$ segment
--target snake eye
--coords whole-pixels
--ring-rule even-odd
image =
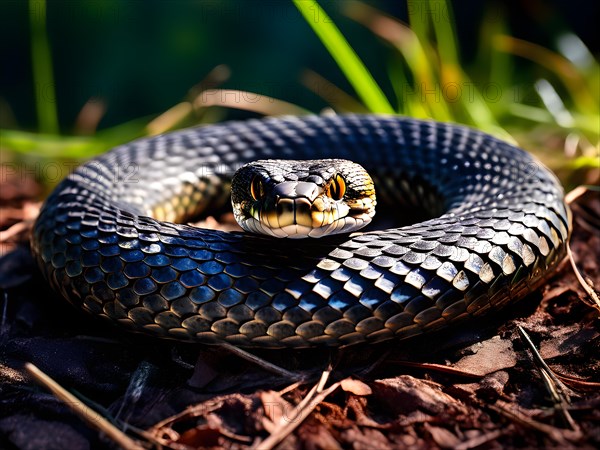
[[[344,196],[346,192],[346,183],[344,179],[341,175],[337,174],[331,182],[328,187],[327,195],[334,200],[341,200]]]
[[[250,193],[253,199],[256,201],[263,197],[265,192],[264,183],[260,175],[255,175],[252,180],[250,186]]]

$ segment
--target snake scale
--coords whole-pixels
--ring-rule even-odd
[[[563,200],[563,191],[554,175],[525,151],[479,131],[452,124],[378,115],[347,115],[270,118],[231,122],[189,129],[143,139],[118,147],[78,168],[61,182],[45,203],[33,230],[32,249],[42,271],[54,289],[82,309],[130,328],[158,336],[205,343],[225,342],[244,347],[282,347],[337,346],[415,336],[494,311],[525,296],[540,286],[565,254],[571,219]],[[229,183],[236,168],[252,159],[346,158],[363,165],[372,175],[378,195],[378,212],[390,210],[410,225],[300,241],[241,233],[202,229],[182,224],[201,213],[221,208],[229,200]]]

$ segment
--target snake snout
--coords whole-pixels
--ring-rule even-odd
[[[286,181],[278,184],[273,187],[271,195],[276,198],[283,199],[288,198],[292,199],[297,198],[304,198],[312,203],[323,190],[315,183],[302,181]]]
[[[253,218],[262,223],[262,228],[268,228],[269,232],[281,237],[286,237],[294,239],[310,237],[318,237],[335,232],[337,226],[331,227],[337,222],[344,219],[350,211],[349,207],[341,201],[335,201],[328,197],[326,190],[314,182],[291,181],[277,184],[267,193],[258,207],[253,209]],[[346,222],[338,223],[340,230]]]

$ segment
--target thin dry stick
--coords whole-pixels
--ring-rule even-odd
[[[570,401],[565,384],[558,378],[546,363],[531,340],[529,336],[523,328],[519,324],[518,330],[527,345],[532,353],[539,369],[545,385],[553,400],[564,420],[573,431],[580,432],[580,428],[569,413],[567,406]]]
[[[298,374],[294,373],[272,363],[239,348],[227,343],[219,345],[223,348],[239,357],[259,366],[268,371],[293,380],[301,380],[302,376]]]
[[[0,243],[4,243],[7,242],[14,237],[30,228],[33,221],[31,220],[25,220],[20,222],[16,223],[4,231],[0,232]]]
[[[303,410],[309,402],[313,399],[315,395],[321,391],[327,380],[331,372],[329,371],[324,371],[321,376],[319,382],[315,385],[311,389],[302,401],[292,410],[291,414],[281,417],[278,426],[284,426],[288,422],[292,422],[301,414]]]
[[[509,410],[497,405],[490,405],[489,408],[509,419],[525,427],[534,429],[548,436],[549,438],[562,445],[566,446],[570,443],[567,441],[576,442],[581,438],[581,434],[582,433],[564,429],[559,429],[547,424],[539,422],[519,412]]]
[[[567,255],[575,275],[579,283],[594,303],[596,308],[600,310],[600,300],[597,294],[581,274],[575,262],[569,243],[567,243]],[[582,186],[578,186],[578,187],[569,192],[565,197],[565,202],[569,205],[589,191],[588,187]]]
[[[558,409],[563,419],[572,430],[579,432],[580,428],[579,427],[570,414],[567,408],[568,404],[565,399],[558,387],[554,382],[553,374],[548,373],[545,369],[539,368],[544,383],[551,396],[556,408]]]
[[[287,393],[292,391],[296,389],[303,384],[302,383],[301,381],[297,381],[293,383],[277,392],[280,396],[284,395]]]
[[[26,363],[25,368],[30,375],[40,384],[46,388],[62,401],[85,422],[92,427],[104,433],[116,443],[126,450],[144,450],[144,448],[126,435],[103,417],[97,412],[81,402],[78,398],[71,394],[50,377],[34,365],[30,363]]]
[[[325,390],[321,390],[325,384],[329,376],[329,372],[325,370],[318,384],[313,387],[305,399],[300,402],[289,417],[285,416],[285,425],[278,428],[265,440],[254,445],[253,450],[271,450],[277,445],[299,426],[308,415],[331,393],[339,387],[340,381],[334,384]]]
[[[577,199],[586,193],[589,189],[584,186],[578,186],[565,195],[565,202],[569,205],[575,201]]]
[[[151,121],[146,127],[146,129],[149,135],[157,135],[173,129],[187,118],[193,113],[193,107],[192,103],[194,98],[199,94],[192,94],[198,91],[204,92],[209,89],[214,89],[225,81],[230,77],[230,69],[225,65],[219,65],[214,68],[195,86],[191,89],[187,100],[179,103],[170,108]]]
[[[594,303],[594,306],[598,309],[600,309],[600,299],[592,287],[589,285],[581,274],[576,264],[571,250],[569,244],[567,244],[567,255],[571,264],[574,273],[579,283]]]
[[[500,430],[493,430],[489,432],[482,434],[468,440],[464,441],[457,445],[452,448],[455,450],[469,450],[480,446],[488,442],[496,439],[506,433],[505,428]]]
[[[250,111],[266,115],[305,115],[310,112],[294,104],[263,95],[245,91],[225,89],[214,89],[200,94],[193,102],[194,108],[199,109],[214,106],[220,106]]]
[[[520,324],[517,328],[521,336],[530,350],[537,364],[545,370],[546,370],[556,385],[558,385],[563,393],[566,393],[568,389],[558,378],[550,368],[545,361],[540,355],[527,332],[523,328]]]
[[[163,133],[172,129],[186,118],[193,112],[193,108],[191,102],[180,102],[161,114],[150,122],[146,127],[148,134],[154,136]]]
[[[440,364],[432,363],[424,363],[401,360],[395,360],[391,359],[387,362],[401,366],[419,368],[421,369],[435,371],[468,378],[481,379],[485,377],[485,375],[469,372],[451,367],[452,366],[444,366]]]
[[[367,108],[350,95],[316,72],[309,70],[305,70],[301,76],[301,80],[302,84],[326,101],[326,102],[339,110],[345,111],[362,112],[368,112]]]
[[[166,418],[152,426],[147,432],[155,439],[157,439],[164,444],[168,443],[162,438],[162,434],[168,434],[170,439],[175,442],[179,437],[179,433],[172,429],[173,424],[177,423],[182,419],[189,419],[205,415],[223,406],[223,401],[214,401],[210,400],[208,401],[190,406],[174,415]]]
[[[371,364],[358,372],[356,375],[360,377],[365,377],[378,367],[387,359],[391,352],[390,350],[386,350],[384,353]]]

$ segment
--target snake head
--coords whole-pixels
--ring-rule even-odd
[[[278,237],[299,238],[311,237],[316,238],[331,234],[346,233],[358,230],[369,223],[375,214],[376,199],[374,185],[370,176],[363,167],[350,161],[339,159],[323,159],[319,160],[260,160],[242,166],[234,175],[232,180],[231,195],[233,210],[236,221],[246,231]]]

